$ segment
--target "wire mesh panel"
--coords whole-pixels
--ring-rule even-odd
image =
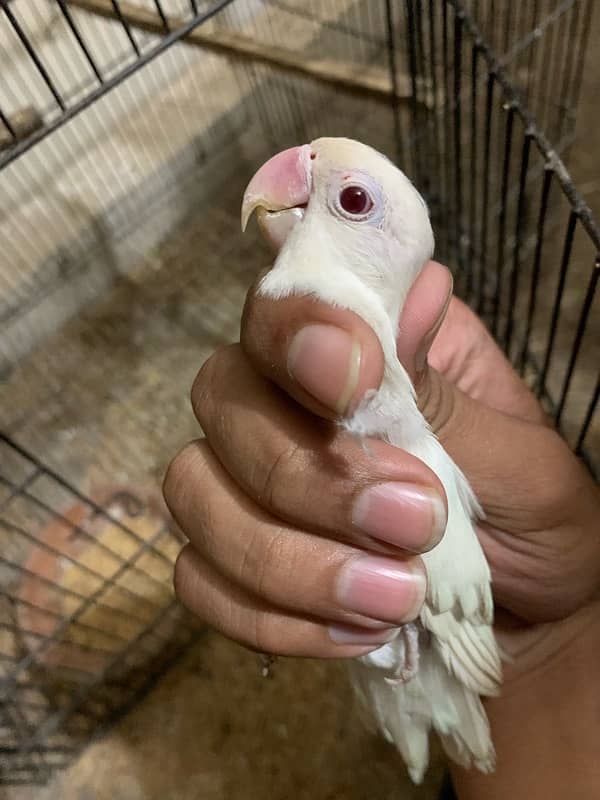
[[[233,1],[182,0],[178,1],[144,0],[133,6],[120,0],[92,1],[57,0],[43,5],[7,1],[0,4],[5,17],[0,31],[3,73],[12,77],[3,87],[0,115],[0,168],[93,102],[172,44]],[[79,15],[74,10],[78,5],[94,13]],[[100,17],[107,14],[114,24],[105,24]],[[129,22],[132,12],[138,23],[134,26]],[[149,17],[155,24],[144,26],[143,21]]]
[[[531,75],[521,91],[509,80],[508,57],[498,58],[461,4],[452,2],[425,15],[408,3],[409,43],[413,67],[428,83],[442,87],[433,114],[415,113],[415,123],[422,133],[412,149],[414,178],[428,196],[438,237],[438,257],[454,268],[457,291],[483,316],[496,338],[545,403],[565,437],[597,475],[599,469],[600,429],[596,415],[600,353],[600,302],[596,290],[599,271],[600,231],[576,190],[547,133],[525,104],[527,95],[535,93],[542,82]],[[538,20],[537,37],[525,35],[522,42],[536,45],[558,18],[569,13],[589,20],[588,4],[560,3],[543,22]],[[566,123],[554,132],[564,144],[573,117],[567,111],[567,91],[559,100]],[[574,65],[568,58],[563,65],[565,74],[553,74],[554,85],[569,84]],[[513,70],[524,50],[512,46]],[[440,42],[443,56],[440,62],[431,57]],[[417,98],[424,92],[416,85]]]
[[[239,314],[248,285],[271,257],[256,232],[239,235],[239,204],[244,185],[256,166],[275,151],[326,134],[359,138],[394,158],[424,192],[431,209],[439,259],[453,267],[457,289],[476,309],[550,410],[568,441],[596,473],[600,468],[598,230],[559,158],[572,142],[582,59],[592,5],[590,0],[546,0],[528,4],[423,0],[240,0],[220,2],[160,0],[57,0],[42,5],[16,0],[0,3],[0,299],[2,400],[0,408],[0,520],[2,608],[0,612],[0,782],[44,781],[52,767],[66,764],[94,733],[129,707],[198,632],[172,599],[171,568],[181,542],[160,501],[160,481],[167,459],[198,430],[188,408],[189,387],[201,362],[220,344],[237,339]],[[548,92],[550,73],[559,93]]]
[[[0,437],[0,523],[2,594],[0,633],[0,751],[2,755],[1,781],[13,783],[41,782],[47,778],[52,767],[64,765],[93,734],[132,703],[181,652],[197,634],[197,626],[185,619],[169,588],[173,562],[181,542],[148,500],[116,487],[95,497],[85,496],[8,439]]]
[[[593,3],[574,0],[534,0],[528,3],[519,3],[509,0],[503,4],[468,0],[463,5],[487,45],[493,50],[499,66],[504,70],[513,87],[521,91],[524,103],[555,147],[562,148],[567,145],[573,133],[587,40],[589,35]],[[504,13],[498,14],[501,5]]]

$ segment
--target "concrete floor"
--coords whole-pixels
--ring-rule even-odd
[[[263,678],[258,657],[211,633],[171,670],[151,694],[108,735],[90,747],[68,771],[58,775],[46,788],[28,788],[5,793],[8,800],[239,800],[270,798],[279,800],[428,800],[435,797],[440,778],[440,765],[431,770],[424,785],[418,788],[411,785],[394,750],[379,738],[368,733],[359,719],[341,664],[304,660],[281,660],[275,664],[273,678]]]

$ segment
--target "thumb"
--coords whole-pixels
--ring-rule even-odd
[[[415,385],[419,408],[445,449],[467,476],[486,512],[488,519],[499,524],[506,523],[508,515],[514,529],[524,531],[540,523],[540,507],[544,507],[550,518],[556,509],[556,498],[565,496],[556,487],[571,482],[563,475],[567,446],[545,423],[543,411],[518,377],[482,324],[463,314],[447,314],[452,296],[452,277],[447,268],[431,260],[424,268],[410,290],[402,312],[397,343],[398,356]],[[434,345],[434,340],[443,324],[442,333]]]
[[[480,334],[480,329],[452,321],[451,314],[446,317],[452,298],[453,280],[448,268],[431,260],[423,269],[408,294],[399,323],[397,346],[398,357],[410,376],[416,389],[419,408],[446,450],[468,476],[481,501],[488,508],[505,503],[504,488],[515,479],[515,460],[522,456],[529,462],[531,458],[531,435],[525,420],[514,419],[507,408],[499,408],[500,404],[488,403],[482,392],[472,391],[472,381],[456,380],[467,372],[484,371],[484,384],[489,384],[499,371],[501,384],[511,384],[516,376],[505,374],[507,366],[501,353],[492,342],[493,350],[486,348],[482,365],[471,341]],[[445,319],[441,348],[436,341],[432,359],[428,359],[428,354]],[[520,442],[527,441],[527,452],[520,454]],[[487,363],[490,359],[498,361],[493,366]],[[438,355],[443,348],[443,359]]]
[[[449,299],[453,283],[445,268],[431,261],[424,269],[408,295],[399,325],[398,355],[414,382],[420,409],[447,452],[466,475],[484,509],[487,523],[481,529],[482,541],[493,571],[496,597],[505,608],[528,620],[547,620],[566,615],[587,600],[598,584],[597,558],[598,538],[584,534],[597,528],[598,501],[588,475],[555,430],[550,427],[541,408],[479,320],[463,305]]]
[[[435,261],[429,261],[422,270],[408,293],[399,322],[397,345],[398,358],[408,372],[413,382],[417,388],[425,371],[428,352],[445,318],[452,297],[453,283],[452,275],[446,267]]]

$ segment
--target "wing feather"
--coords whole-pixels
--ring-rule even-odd
[[[459,620],[452,611],[435,614],[426,606],[422,609],[421,620],[425,628],[433,634],[432,641],[449,671],[466,687],[479,694],[493,696],[498,694],[502,673],[500,656],[493,632],[489,626],[476,624],[465,618]]]

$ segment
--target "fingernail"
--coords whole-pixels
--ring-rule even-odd
[[[293,378],[310,394],[324,405],[342,415],[346,413],[358,385],[361,361],[361,344],[348,333],[340,328],[323,324],[312,324],[303,328],[294,336],[288,352],[288,369]]]
[[[372,485],[357,497],[352,510],[352,521],[355,526],[370,536],[409,550],[420,551],[430,549],[442,538],[446,524],[446,511],[442,500],[435,491],[407,483],[395,482]]]
[[[424,573],[406,562],[402,564],[394,560],[375,556],[359,556],[346,563],[338,575],[337,592],[338,602],[346,609],[378,620],[399,624],[412,620],[418,615],[425,597],[426,582]]]
[[[343,644],[356,645],[375,648],[389,642],[397,636],[398,632],[398,628],[387,628],[383,630],[371,631],[359,628],[341,625],[331,625],[329,628],[329,635],[332,641],[338,644]]]
[[[441,313],[433,327],[423,338],[415,354],[415,372],[417,376],[421,375],[425,369],[428,355],[434,340],[437,335],[444,320],[451,300],[453,295],[453,286],[451,286],[450,291],[448,295],[444,306]]]

